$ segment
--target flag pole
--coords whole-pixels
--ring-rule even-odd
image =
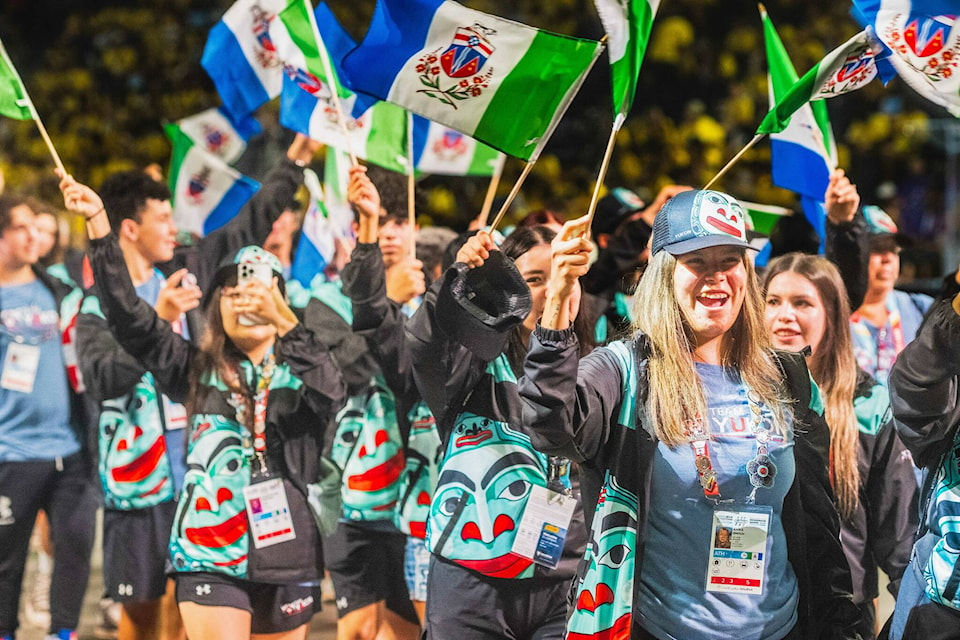
[[[0,55],[8,67],[15,76],[19,84],[23,91],[28,110],[39,131],[41,136],[47,147],[51,155],[58,170],[66,175],[66,171],[63,164],[41,119],[32,100],[27,93],[26,88],[16,68],[13,64],[1,40],[0,42]]]
[[[501,155],[493,173],[486,193],[485,198],[478,220],[481,229],[486,225],[493,202],[500,180],[505,162],[505,156]]]
[[[311,0],[303,0],[304,5],[311,27],[314,38],[318,45],[319,53],[324,69],[325,74],[331,85],[332,100],[334,104],[339,122],[345,138],[345,145],[353,167],[358,166],[357,156],[353,152],[346,120],[338,90],[338,82],[334,81],[336,77],[325,45],[319,32]]]
[[[704,190],[708,189],[718,180],[754,145],[766,135],[764,134],[758,134],[749,142],[703,187]]]
[[[40,134],[46,145],[52,157],[57,168],[63,175],[67,174],[63,164],[50,138],[44,125],[37,112],[32,100],[28,98],[29,108]]]
[[[407,136],[407,170],[408,177],[407,181],[408,221],[410,232],[410,257],[416,258],[416,235],[414,231],[416,223],[415,206],[415,176],[413,142],[413,117],[412,112],[406,110]]]
[[[499,224],[518,193],[522,185],[535,163],[535,161],[531,161],[526,164],[521,174],[500,209],[490,228],[491,233],[496,229]]]
[[[615,119],[603,158],[587,214],[588,218],[586,226],[587,232],[589,232],[597,205],[600,191],[602,187],[616,141],[616,136],[625,121],[625,114],[619,112]]]

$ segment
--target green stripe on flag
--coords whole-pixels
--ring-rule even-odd
[[[467,170],[467,175],[473,175],[488,176],[493,174],[500,157],[500,152],[482,143],[477,142],[474,151],[470,164]]]
[[[165,132],[172,145],[172,152],[169,172],[168,183],[172,196],[172,202],[174,205],[177,191],[177,183],[179,176],[181,167],[190,150],[194,145],[193,141],[183,133],[178,125],[171,123],[164,126]]]
[[[788,91],[783,95],[779,96],[776,106],[765,116],[756,132],[758,134],[778,133],[784,130],[789,124],[791,116],[805,104],[809,101],[820,65],[818,65],[812,69]]]
[[[407,166],[406,156],[404,152],[405,146],[407,123],[407,115],[405,110],[395,105],[384,102],[377,102],[371,109],[370,126],[366,146],[365,160],[391,170],[403,173],[407,171]]]
[[[304,56],[308,71],[321,80],[324,84],[336,86],[338,95],[342,98],[348,98],[352,93],[342,86],[332,65],[324,62],[324,58],[329,59],[329,55],[324,46],[314,23],[315,18],[312,12],[312,4],[307,0],[292,0],[288,6],[278,13],[278,17],[284,25],[291,39]]]
[[[19,120],[27,120],[33,118],[29,105],[29,98],[25,88],[1,41],[0,44],[0,115]]]
[[[473,137],[490,142],[496,141],[501,150],[508,154],[528,160],[539,150],[541,138],[548,135],[562,115],[576,89],[598,54],[598,42],[580,40],[539,31],[523,56],[501,83],[473,133]]]
[[[619,59],[611,62],[611,74],[615,114],[628,114],[635,96],[637,83],[656,12],[648,0],[629,0],[628,28],[629,38],[625,55]]]

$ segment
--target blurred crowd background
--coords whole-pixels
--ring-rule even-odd
[[[161,125],[220,103],[199,61],[209,29],[229,6],[231,0],[87,0],[4,0],[0,5],[0,33],[66,165],[78,178],[96,186],[111,171],[156,163],[166,168],[170,150]],[[633,110],[620,136],[605,185],[629,187],[650,199],[663,184],[678,183],[701,187],[751,138],[768,105],[766,63],[758,7],[750,0],[663,0],[655,23]],[[923,101],[897,81],[886,87],[876,81],[866,89],[828,102],[842,165],[859,187],[865,203],[881,205],[918,243],[905,260],[906,276],[929,277],[939,275],[951,133],[958,130],[946,112]],[[527,182],[513,213],[544,207],[572,216],[586,210],[612,121],[607,60],[602,56]],[[767,8],[800,74],[860,29],[849,13],[849,3],[826,0],[768,0]],[[57,196],[50,158],[32,123],[1,119],[0,124],[0,165],[8,185],[54,200]],[[604,34],[591,0],[468,0],[468,6],[561,33],[596,39]],[[486,179],[428,177],[421,180],[425,196],[420,212],[420,224],[444,224],[462,230],[478,211],[488,184]],[[761,141],[718,186],[744,200],[795,207],[795,196],[770,184],[769,144]],[[252,142],[237,168],[259,179],[284,148],[289,134],[279,129],[275,102],[257,112],[265,132]],[[375,0],[328,0],[333,11],[357,40],[363,37]],[[508,160],[499,193],[505,194],[523,166],[519,160]]]

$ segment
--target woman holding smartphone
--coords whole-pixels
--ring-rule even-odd
[[[170,541],[170,556],[177,583],[177,600],[189,638],[269,638],[280,640],[305,639],[310,618],[319,607],[318,586],[323,574],[321,540],[307,503],[308,485],[317,481],[325,427],[344,401],[345,394],[340,372],[326,348],[300,323],[285,302],[279,261],[258,247],[241,248],[233,263],[219,269],[207,294],[207,328],[198,348],[180,337],[135,292],[98,194],[64,174],[60,185],[68,209],[83,214],[90,242],[89,254],[97,281],[112,283],[102,289],[101,303],[118,342],[153,374],[162,392],[189,408],[187,471]],[[272,272],[268,282],[261,281],[267,268]]]

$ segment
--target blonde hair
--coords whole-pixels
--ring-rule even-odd
[[[651,258],[638,287],[634,306],[635,330],[646,335],[651,346],[648,361],[649,389],[647,407],[657,437],[668,446],[677,446],[690,441],[686,423],[706,415],[706,400],[703,386],[694,366],[693,352],[696,347],[692,330],[677,300],[674,281],[677,259],[666,251],[662,251]],[[775,360],[763,320],[763,303],[753,263],[744,256],[746,294],[741,311],[733,325],[723,337],[721,347],[721,365],[737,369],[743,382],[756,392],[773,413],[775,431],[786,436],[787,425],[783,409],[786,399],[780,392],[783,375]],[[703,419],[703,431],[710,434],[709,422]]]
[[[852,516],[858,504],[860,477],[858,462],[859,429],[853,403],[857,385],[858,369],[848,325],[850,313],[847,293],[838,269],[828,260],[820,256],[792,253],[777,258],[769,265],[764,282],[764,291],[776,276],[786,272],[796,273],[811,283],[817,291],[825,312],[824,333],[818,345],[812,345],[814,352],[810,362],[811,373],[820,388],[825,401],[825,418],[831,433],[830,460],[830,474],[840,514],[847,520]]]

